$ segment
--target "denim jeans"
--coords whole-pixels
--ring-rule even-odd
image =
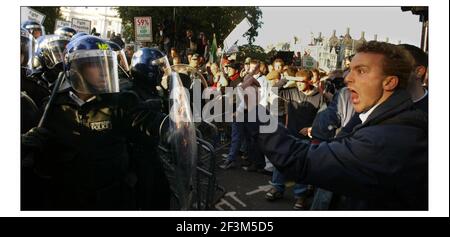
[[[241,143],[240,150],[242,153],[247,153],[248,149],[247,139],[241,139]],[[244,133],[241,137],[241,138],[245,138],[246,137],[245,134],[245,129],[243,129],[243,133]]]
[[[241,144],[243,139],[248,139],[248,136],[246,136],[244,128],[245,123],[241,122],[234,122],[236,121],[232,122],[231,135],[231,141],[229,153],[227,159],[231,161],[235,161],[241,147]],[[248,140],[247,143],[248,145]]]
[[[272,176],[272,184],[275,189],[280,192],[283,192],[284,194],[285,188],[285,179],[281,172],[280,172],[274,167],[273,173]],[[294,197],[297,198],[302,197],[300,196],[305,196],[307,188],[307,185],[303,184],[295,183],[293,190],[294,192]]]

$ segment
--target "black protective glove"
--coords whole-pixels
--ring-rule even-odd
[[[158,136],[161,123],[165,116],[164,114],[158,112],[150,111],[142,111],[133,116],[132,125],[133,128],[137,129],[142,133],[147,135],[148,136]]]
[[[45,148],[48,143],[48,140],[55,136],[54,135],[51,131],[42,127],[35,127],[31,129],[26,133],[21,135],[21,144],[24,149],[34,150],[41,151]]]
[[[56,136],[50,131],[42,127],[34,127],[26,133],[21,135],[21,153],[22,167],[34,168],[37,174],[42,177],[50,177],[45,173],[47,173],[46,169],[42,169],[44,162],[36,158],[36,156],[41,157],[34,152],[38,153],[43,151],[48,145],[49,140]]]

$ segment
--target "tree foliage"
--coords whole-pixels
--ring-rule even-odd
[[[186,30],[191,29],[196,36],[200,32],[204,32],[210,40],[215,32],[218,43],[222,42],[241,20],[242,21],[246,16],[253,27],[244,35],[250,44],[254,42],[255,38],[258,34],[258,29],[262,24],[261,19],[262,13],[259,7],[251,7],[243,6],[241,7],[118,7],[117,9],[124,25],[130,24],[134,27],[134,17],[143,16],[152,16],[152,28],[154,33],[158,24],[163,24],[168,34],[173,37],[176,41],[182,39],[185,35]],[[123,34],[125,38],[133,39],[134,35],[127,35],[133,31],[128,31]]]
[[[262,47],[255,45],[245,44],[247,45],[239,46],[239,51],[237,54],[237,60],[239,61],[243,61],[246,59],[245,58],[249,57],[253,59],[257,59],[262,61],[266,61],[267,59],[267,55]]]
[[[46,34],[53,34],[56,21],[57,20],[62,20],[62,16],[61,14],[60,7],[36,7],[32,6],[34,7],[29,7],[35,10],[40,12],[46,16],[44,20],[43,24],[45,28]]]

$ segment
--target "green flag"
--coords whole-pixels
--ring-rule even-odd
[[[213,34],[213,40],[211,45],[209,61],[210,63],[215,62],[217,62],[217,44],[215,34]]]

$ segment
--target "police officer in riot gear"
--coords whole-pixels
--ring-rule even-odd
[[[141,48],[132,56],[130,72],[132,77],[132,84],[130,91],[134,92],[144,103],[142,105],[152,110],[168,112],[164,107],[168,102],[164,103],[161,96],[157,93],[157,86],[159,86],[165,69],[170,65],[163,63],[168,62],[166,55],[157,49],[151,48]],[[158,209],[162,206],[166,208],[170,208],[170,193],[169,184],[160,160],[155,157],[148,159],[153,151],[146,146],[146,144],[135,142],[130,144],[130,150],[138,168],[138,176],[142,182],[140,187],[137,191],[142,194],[139,202],[141,206],[146,209]],[[139,167],[151,167],[151,171],[143,169]]]
[[[33,62],[34,76],[39,78],[48,83],[49,88],[51,88],[58,77],[59,73],[63,71],[63,63],[65,46],[70,42],[70,38],[66,36],[56,35],[47,35],[40,37],[37,41],[37,47],[33,58]]]
[[[67,26],[62,26],[64,27],[61,27],[56,30],[55,30],[54,34],[56,35],[65,36],[69,38],[72,38],[76,33],[77,35],[77,31],[76,30],[72,28]]]
[[[29,21],[25,21],[21,26],[23,28],[27,30],[34,38],[34,39],[38,39],[41,36],[45,35],[44,27],[41,24],[34,20],[27,20]]]
[[[32,67],[33,47],[34,38],[26,29],[21,27],[20,32],[20,63],[21,77],[20,81],[21,89],[21,134],[25,133],[37,125],[42,114],[43,104],[50,94],[50,90],[46,86],[46,84],[41,82],[37,79],[30,76]],[[38,187],[43,187],[42,182],[43,180],[34,174],[32,164],[27,157],[21,161],[21,182],[28,185],[21,186],[21,192],[22,196],[21,201],[22,208],[29,209],[35,209],[41,205],[42,201],[41,196],[38,194],[43,190],[38,190]]]
[[[81,37],[67,45],[66,52],[65,68],[68,82],[72,86],[58,92],[49,108],[48,116],[42,127],[32,129],[22,136],[22,154],[34,153],[34,166],[37,173],[44,177],[48,177],[51,183],[43,209],[88,210],[110,210],[147,208],[140,203],[136,204],[136,199],[140,200],[145,191],[140,190],[139,185],[145,180],[140,180],[140,173],[146,173],[145,162],[136,162],[129,156],[127,147],[129,143],[140,144],[146,144],[147,150],[156,149],[159,139],[158,135],[161,122],[165,116],[158,111],[149,109],[144,106],[137,106],[139,101],[134,93],[119,93],[119,86],[117,72],[117,58],[115,52],[111,50],[105,41],[97,37],[88,35]],[[153,190],[150,195],[160,195],[161,190]],[[147,158],[157,159],[154,151],[151,156]],[[165,209],[166,205],[158,208]],[[138,166],[141,170],[135,171]]]
[[[40,118],[42,105],[50,94],[50,91],[46,84],[35,77],[31,76],[32,69],[33,47],[33,42],[34,40],[31,34],[25,29],[21,27],[20,37],[21,53],[20,57],[21,63],[21,114],[22,112],[21,121],[21,129],[22,133],[37,125],[39,116]]]

